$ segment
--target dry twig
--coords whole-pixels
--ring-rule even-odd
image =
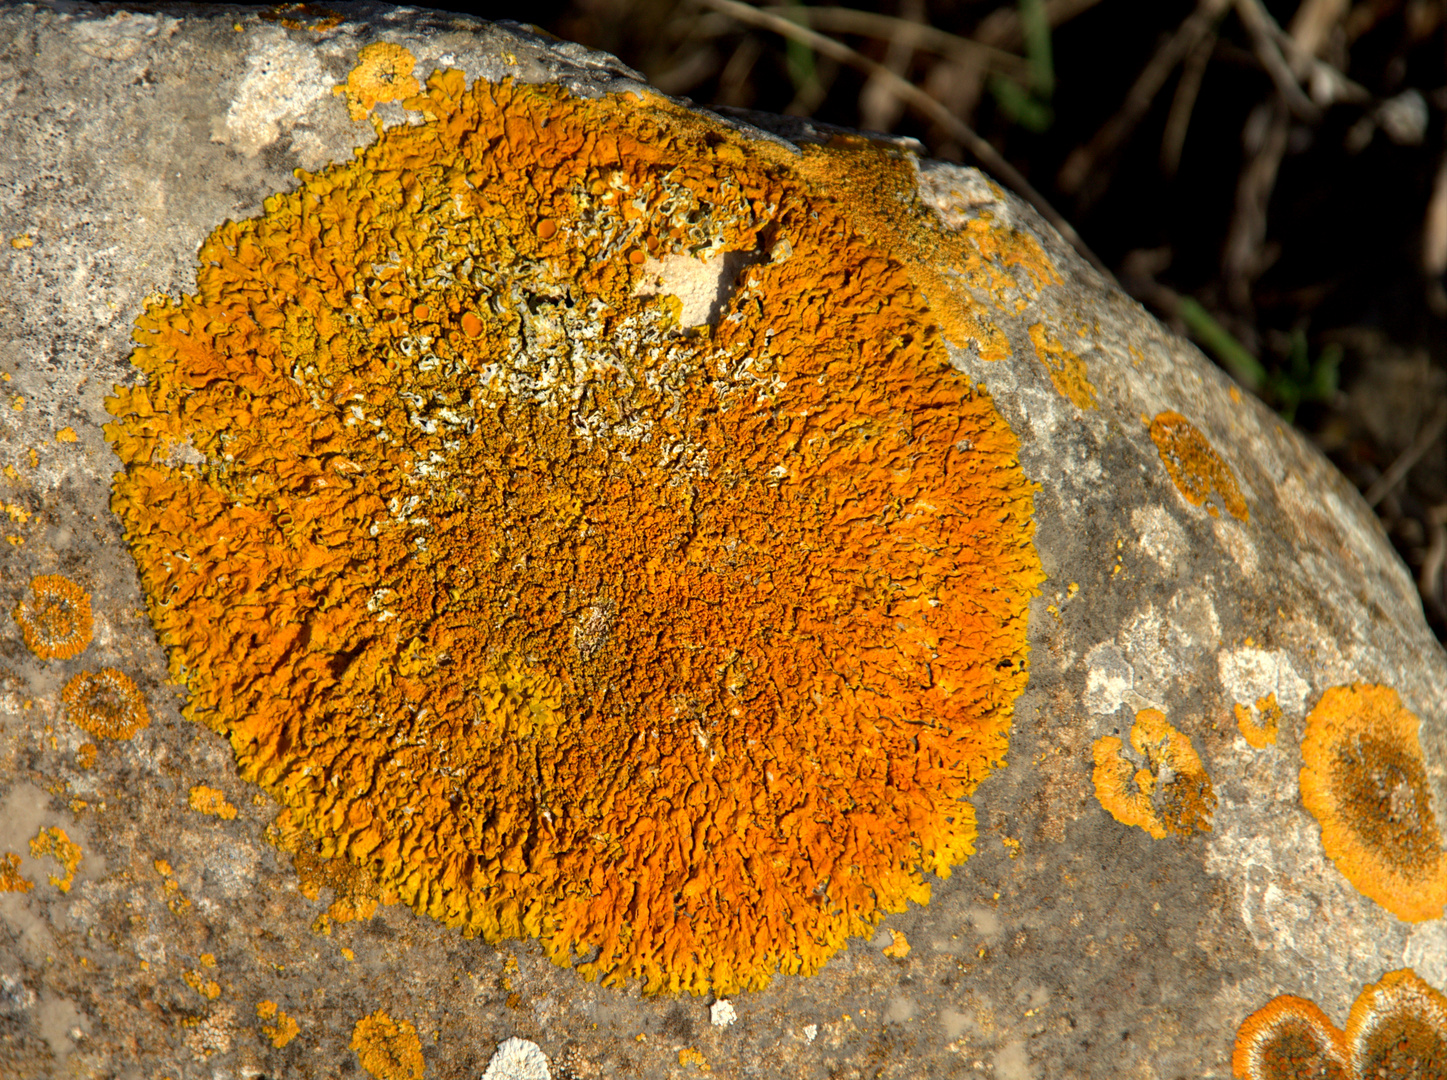
[[[1443,401],[1438,407],[1433,417],[1412,442],[1391,464],[1387,469],[1370,487],[1364,496],[1369,506],[1375,508],[1388,493],[1400,483],[1423,456],[1431,449],[1447,430],[1447,401]]]

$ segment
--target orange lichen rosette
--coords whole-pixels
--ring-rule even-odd
[[[794,152],[719,132],[662,101],[574,100],[555,88],[475,84],[447,71],[407,104],[425,116],[267,204],[264,217],[221,227],[201,249],[197,295],[152,305],[138,322],[134,360],[148,381],[116,392],[108,434],[126,466],[113,495],[174,671],[192,692],[187,714],[229,735],[243,775],[272,791],[327,857],[361,863],[383,893],[484,938],[538,935],[554,960],[611,982],[642,977],[648,990],[727,991],[765,983],[775,971],[809,972],[883,914],[930,895],[922,871],[945,875],[972,851],[976,821],[965,798],[1004,757],[1012,703],[1025,684],[1027,603],[1042,577],[1031,539],[1032,488],[1017,464],[1017,442],[986,396],[953,368],[912,270],[854,226],[849,199],[823,184],[825,149]],[[680,328],[678,298],[641,290],[647,263],[680,256],[743,268],[713,325]],[[911,182],[907,161],[858,147],[896,190]],[[182,444],[205,463],[177,462]]]
[[[132,679],[116,668],[104,668],[97,672],[82,672],[71,679],[62,692],[66,718],[89,734],[98,738],[121,740],[129,739],[149,725],[150,720],[143,696]]]
[[[31,598],[21,600],[12,612],[27,647],[41,659],[70,659],[84,651],[92,640],[93,620],[89,594],[75,583],[60,575],[40,575],[31,580]]]
[[[1158,709],[1143,709],[1137,713],[1130,735],[1131,747],[1147,766],[1139,769],[1126,754],[1123,740],[1111,735],[1095,741],[1093,781],[1098,801],[1119,823],[1139,827],[1158,840],[1170,835],[1184,837],[1211,831],[1211,817],[1218,802],[1210,778],[1189,737],[1175,728]]]
[[[1434,812],[1418,734],[1419,719],[1402,706],[1395,691],[1382,685],[1355,684],[1329,688],[1309,715],[1303,742],[1300,787],[1303,803],[1320,824],[1325,852],[1356,889],[1406,922],[1441,919],[1447,899],[1447,855]]]
[[[1314,1002],[1295,996],[1284,995],[1276,998],[1247,1018],[1238,1031],[1232,1057],[1233,1073],[1238,1080],[1347,1080],[1350,1075],[1343,1035]]]
[[[1240,1080],[1439,1080],[1447,1074],[1447,998],[1407,968],[1385,974],[1379,982],[1365,987],[1352,1005],[1345,1032],[1336,1028],[1314,1002],[1290,995],[1279,996],[1247,1018],[1238,1031],[1232,1059],[1233,1073]]]

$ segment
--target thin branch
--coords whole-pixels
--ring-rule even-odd
[[[1074,150],[1060,169],[1057,181],[1060,188],[1067,193],[1075,193],[1097,169],[1100,162],[1111,155],[1126,141],[1153,104],[1172,71],[1211,31],[1230,0],[1200,0],[1196,8],[1182,22],[1177,29],[1156,51],[1134,82],[1118,110],[1085,145]]]
[[[1369,506],[1373,508],[1402,481],[1417,463],[1436,443],[1447,430],[1447,402],[1443,402],[1437,409],[1431,421],[1422,429],[1414,440],[1370,487],[1364,496]]]
[[[839,41],[777,15],[734,0],[694,0],[699,4],[727,14],[746,24],[766,29],[807,45],[818,52],[880,79],[888,84],[899,97],[956,138],[984,167],[1013,189],[1028,202],[1108,281],[1114,280],[1109,270],[1084,242],[1074,228],[992,145],[935,99],[885,67]]]
[[[1305,92],[1284,56],[1279,41],[1280,27],[1264,8],[1260,0],[1234,0],[1234,6],[1241,21],[1251,36],[1256,56],[1276,86],[1282,99],[1297,118],[1312,124],[1321,121],[1321,111]]]
[[[1000,48],[946,32],[926,24],[900,18],[850,8],[792,5],[787,7],[764,9],[767,13],[779,15],[817,30],[871,37],[932,54],[968,62],[1021,79],[1028,78],[1029,64],[1023,58]]]

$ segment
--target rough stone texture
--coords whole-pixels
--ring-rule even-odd
[[[639,88],[616,60],[521,31],[413,9],[342,3],[339,26],[305,11],[292,26],[249,10],[193,6],[146,10],[59,2],[0,10],[0,402],[0,535],[0,857],[14,851],[31,892],[0,892],[0,1076],[267,1077],[357,1075],[354,1027],[380,1010],[415,1029],[429,1078],[477,1077],[512,1036],[538,1044],[556,1076],[690,1076],[706,1061],[714,1076],[1219,1077],[1230,1075],[1233,1035],[1247,1016],[1281,993],[1313,999],[1338,1027],[1363,986],[1405,966],[1439,988],[1447,984],[1447,933],[1442,920],[1404,923],[1361,894],[1328,858],[1297,788],[1306,715],[1330,686],[1386,684],[1421,721],[1420,746],[1439,831],[1447,830],[1447,672],[1406,573],[1356,492],[1299,436],[1087,267],[1028,209],[970,169],[919,161],[919,196],[954,228],[987,213],[1036,237],[1064,280],[1037,290],[1020,281],[1021,306],[995,318],[1012,355],[987,362],[976,348],[952,346],[955,365],[984,386],[1020,440],[1023,470],[1037,483],[1035,544],[1048,579],[1030,611],[1030,684],[1016,704],[1008,764],[977,789],[978,851],[922,905],[889,917],[810,978],[787,977],[723,1003],[601,988],[549,963],[531,940],[489,946],[391,905],[369,920],[320,925],[331,892],[307,899],[290,860],[264,838],[278,806],[237,778],[225,740],[183,719],[108,492],[118,462],[101,430],[112,385],[132,383],[129,331],[149,294],[194,289],[196,248],[221,221],[258,214],[264,198],[377,137],[334,93],[370,41],[407,47],[423,79],[434,67],[460,67],[470,79],[557,82],[587,98]],[[1156,839],[1103,810],[1091,781],[1097,739],[1129,739],[1137,712],[1157,709],[1192,742],[1218,797],[1209,831]],[[39,661],[8,617],[36,574],[63,573],[91,592],[95,642],[77,659]],[[153,722],[131,740],[106,743],[84,768],[86,733],[64,719],[60,692],[73,674],[122,667],[142,690]],[[1166,411],[1184,415],[1228,464],[1250,516],[1240,519],[1225,492],[1198,506],[1173,482],[1151,437],[1151,420]],[[1232,709],[1276,694],[1279,740],[1256,750],[1241,735]],[[30,854],[39,831],[59,827],[83,852],[68,892],[55,857]],[[827,138],[792,121],[772,134],[724,121],[763,140]],[[384,124],[405,122],[405,109],[381,104]],[[285,1042],[279,1013],[295,1021],[300,1035]],[[1078,357],[1095,403],[1080,395]]]

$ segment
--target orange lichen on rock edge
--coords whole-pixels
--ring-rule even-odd
[[[487,938],[540,936],[552,960],[610,982],[642,977],[648,990],[726,991],[765,983],[776,970],[807,974],[884,914],[929,897],[924,871],[945,875],[972,851],[976,819],[965,798],[1004,757],[1013,702],[1026,683],[1028,601],[1042,578],[1032,539],[1033,487],[1019,469],[1016,439],[986,396],[951,366],[915,255],[894,257],[882,223],[856,227],[857,190],[830,189],[825,167],[801,177],[799,155],[719,130],[663,101],[574,100],[557,88],[474,84],[455,71],[434,75],[415,107],[428,121],[392,128],[351,160],[267,200],[263,218],[223,226],[202,247],[196,296],[153,303],[138,322],[133,360],[149,382],[115,392],[107,434],[126,466],[114,490],[159,635],[191,696],[185,714],[229,735],[241,770],[290,809],[323,860],[349,860],[414,909]],[[637,295],[636,249],[666,256],[756,252],[714,327],[680,329],[675,299]],[[983,225],[950,242],[973,246],[981,275],[1023,256]],[[878,149],[848,174],[910,179],[909,162]],[[201,465],[174,460],[180,444],[199,452]]]
[[[40,575],[31,580],[31,598],[19,601],[12,613],[27,647],[41,659],[69,659],[81,654],[92,640],[93,621],[89,594],[75,583],[60,575]]]
[[[1060,340],[1049,332],[1045,324],[1035,324],[1029,327],[1029,334],[1039,360],[1048,369],[1052,381],[1058,392],[1082,410],[1097,408],[1097,392],[1090,382],[1084,362],[1077,354],[1067,351]]]
[[[405,1020],[396,1021],[381,1009],[363,1018],[355,1025],[349,1048],[356,1052],[362,1068],[377,1080],[422,1080],[425,1068],[420,1041],[414,1025]]]
[[[1320,824],[1325,853],[1358,891],[1406,922],[1441,919],[1447,900],[1447,850],[1435,816],[1418,735],[1419,719],[1402,706],[1394,689],[1365,683],[1329,688],[1307,718],[1300,783],[1302,802]]]
[[[1253,749],[1262,749],[1277,743],[1282,713],[1274,691],[1255,701],[1254,707],[1235,702],[1233,709],[1239,732]]]
[[[21,857],[15,852],[8,852],[0,860],[0,892],[29,892],[34,888],[33,883],[20,874]]]
[[[1335,1027],[1314,1002],[1288,995],[1279,996],[1247,1018],[1238,1030],[1231,1060],[1236,1080],[1375,1080],[1382,1077],[1436,1077],[1447,1062],[1447,998],[1407,968],[1387,973],[1378,983],[1366,985],[1352,1005],[1345,1032]]]
[[[96,738],[119,740],[129,739],[149,725],[150,720],[144,699],[135,683],[120,670],[108,667],[96,672],[82,672],[71,679],[62,691],[66,719]]]
[[[1150,436],[1174,484],[1188,502],[1196,506],[1207,505],[1208,512],[1215,516],[1218,512],[1214,504],[1206,504],[1213,492],[1227,511],[1238,520],[1245,521],[1249,519],[1249,510],[1232,469],[1219,455],[1196,427],[1177,412],[1167,411],[1157,415],[1150,424]]]
[[[1139,827],[1158,840],[1172,834],[1183,837],[1211,830],[1211,817],[1217,802],[1211,781],[1189,738],[1172,726],[1159,710],[1145,709],[1138,712],[1130,734],[1131,748],[1147,762],[1139,769],[1126,753],[1123,741],[1114,735],[1097,739],[1093,748],[1095,793],[1104,808],[1121,824]]]

